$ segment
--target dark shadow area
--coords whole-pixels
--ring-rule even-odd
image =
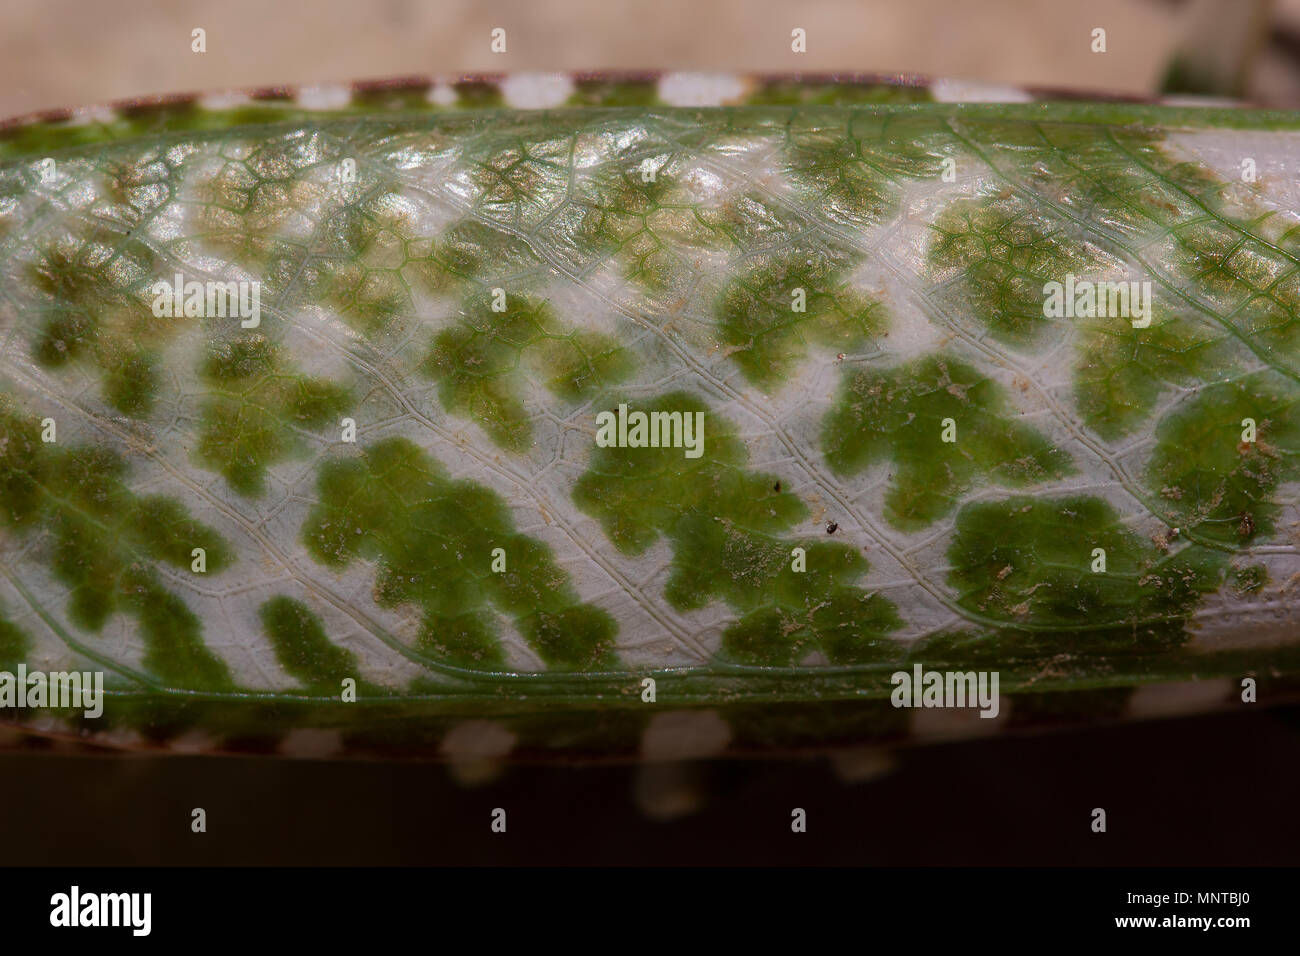
[[[11,865],[236,864],[831,864],[1262,865],[1292,863],[1300,835],[1300,779],[1293,759],[1300,746],[1300,707],[1233,715],[1160,721],[913,748],[899,753],[894,772],[866,783],[843,783],[826,759],[702,763],[692,771],[705,800],[699,812],[668,822],[648,818],[633,799],[637,767],[514,766],[491,784],[465,789],[436,764],[291,761],[286,759],[73,757],[27,753],[0,758],[6,785],[0,795],[0,862]],[[1089,826],[1094,806],[1107,809],[1108,832],[1094,835]],[[197,806],[207,810],[208,833],[191,833],[190,811]],[[507,834],[490,832],[490,812],[498,806],[507,810]],[[807,833],[790,832],[793,807],[808,811]]]

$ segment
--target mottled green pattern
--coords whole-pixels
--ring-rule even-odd
[[[657,707],[717,707],[740,746],[886,738],[908,721],[887,704],[891,671],[912,666],[1000,669],[1020,722],[1119,712],[1140,682],[1295,675],[1300,363],[1300,248],[1279,171],[1300,146],[1300,124],[1292,115],[1078,104],[981,106],[932,103],[927,88],[770,80],[749,85],[744,107],[669,107],[660,80],[578,79],[549,110],[512,110],[510,88],[489,80],[359,92],[331,111],[272,95],[221,111],[190,102],[120,112],[112,119],[18,125],[0,134],[0,668],[19,661],[105,669],[112,693],[103,727],[164,738],[191,728],[267,750],[285,729],[339,729],[345,746],[430,752],[464,719],[499,720],[524,748],[627,754],[656,711],[640,697],[643,677],[657,679]],[[152,285],[180,274],[196,282],[258,282],[263,312],[255,329],[228,315],[156,316]],[[1048,318],[1044,285],[1067,277],[1152,284],[1150,324],[1115,315]],[[596,417],[622,405],[640,411],[703,415],[704,448],[598,446]],[[1237,175],[1247,148],[1260,160],[1256,180]]]
[[[22,661],[29,650],[31,644],[30,639],[17,625],[0,616],[0,669],[8,670],[15,667]]]
[[[476,483],[450,481],[440,467],[407,440],[393,439],[371,446],[362,462],[333,462],[322,468],[319,481],[320,502],[308,518],[302,534],[312,555],[327,564],[341,567],[360,556],[380,559],[375,598],[384,606],[416,601],[424,611],[419,643],[431,656],[461,666],[495,670],[504,664],[492,608],[510,614],[530,645],[552,666],[593,668],[608,659],[615,624],[606,613],[577,601],[547,549],[514,530],[501,501]]]
[[[228,667],[203,644],[200,622],[182,599],[166,587],[158,566],[167,565],[189,572],[193,548],[205,549],[207,572],[219,572],[235,559],[227,544],[211,529],[190,517],[181,501],[158,495],[138,497],[126,486],[127,466],[112,450],[85,445],[58,447],[40,442],[41,424],[16,412],[7,396],[0,405],[0,486],[5,492],[5,530],[27,536],[42,531],[49,539],[43,554],[54,576],[67,588],[67,616],[75,628],[99,632],[114,613],[133,615],[146,648],[143,664],[165,681],[183,687],[208,688],[229,686]]]
[[[36,299],[35,311],[41,316],[32,347],[33,358],[47,368],[56,369],[70,362],[91,361],[102,371],[104,400],[119,411],[132,416],[146,416],[152,409],[159,374],[156,344],[172,332],[171,325],[152,316],[144,295],[155,260],[143,245],[128,241],[124,248],[111,229],[83,225],[80,234],[64,235],[42,247],[27,268],[31,291]]]
[[[616,383],[629,375],[633,360],[609,336],[562,327],[548,304],[517,295],[503,299],[502,311],[493,311],[489,297],[481,296],[467,304],[467,315],[454,327],[437,334],[422,369],[440,383],[440,397],[448,410],[468,415],[481,424],[497,444],[518,451],[527,447],[531,434],[527,407],[510,384],[511,374],[525,367],[539,374],[546,388],[556,396],[570,400],[584,399],[603,386]]]
[[[274,346],[263,335],[251,334],[237,340],[214,344],[199,372],[208,390],[202,410],[202,422],[197,453],[204,466],[220,472],[234,490],[246,496],[260,496],[264,490],[266,468],[300,448],[294,429],[319,429],[338,418],[350,405],[349,391],[330,381],[293,374],[286,366],[283,350]]]
[[[1173,555],[1162,554],[1121,526],[1115,510],[1097,498],[1038,499],[1015,496],[1000,502],[965,506],[959,514],[949,556],[953,568],[949,576],[961,604],[984,619],[1012,627],[1070,635],[1068,647],[1076,653],[1106,646],[1107,642],[1178,641],[1183,619],[1202,593],[1218,585],[1222,557],[1195,547]],[[1105,553],[1106,570],[1093,570],[1095,548]]]
[[[843,350],[860,350],[886,327],[879,304],[848,288],[843,272],[836,268],[836,259],[820,250],[796,249],[776,257],[765,257],[756,267],[735,279],[725,290],[719,304],[720,331],[725,342],[736,349],[735,359],[746,378],[770,391],[786,380],[812,345]],[[792,311],[796,289],[805,297],[800,311]]]
[[[357,666],[355,655],[331,643],[318,616],[300,602],[281,596],[265,602],[258,610],[264,630],[274,646],[277,659],[285,669],[309,687],[319,688],[328,693],[341,692],[346,679],[356,680]]]
[[[776,476],[746,470],[746,452],[729,425],[690,394],[674,393],[639,404],[646,411],[703,412],[712,430],[704,456],[688,459],[676,448],[604,448],[594,455],[591,467],[577,482],[573,496],[581,508],[596,517],[615,546],[626,553],[643,553],[661,534],[668,538],[673,549],[672,571],[664,595],[678,609],[695,609],[719,597],[743,615],[722,634],[725,655],[753,663],[795,663],[809,650],[818,649],[835,663],[870,661],[889,656],[889,644],[881,639],[901,623],[891,603],[853,585],[867,572],[868,563],[845,544],[782,538],[808,512],[804,502],[782,489]],[[802,546],[807,570],[794,570],[793,548]]]
[[[1163,420],[1157,430],[1158,441],[1146,478],[1163,499],[1161,511],[1190,534],[1229,549],[1272,537],[1280,510],[1273,497],[1280,483],[1300,479],[1300,390],[1273,373],[1259,373],[1230,382],[1208,386],[1182,409]],[[1241,441],[1245,419],[1256,422],[1257,436],[1254,442]]]
[[[906,530],[917,530],[948,513],[972,487],[977,477],[983,474],[1002,486],[1021,487],[1059,478],[1074,471],[1068,457],[1030,427],[1013,420],[1001,387],[971,367],[945,356],[933,356],[887,371],[862,371],[846,377],[837,408],[825,419],[823,444],[829,465],[840,473],[856,473],[881,460],[890,458],[897,466],[885,502],[885,517],[891,524]]]

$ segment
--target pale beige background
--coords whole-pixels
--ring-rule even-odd
[[[1182,4],[1174,0],[810,0],[800,3],[770,0],[321,0],[7,0],[0,8],[0,116],[148,94],[347,80],[435,72],[605,68],[910,71],[997,83],[1064,86],[1137,93],[1152,92],[1178,35]],[[1273,100],[1300,89],[1275,55],[1262,68]],[[489,30],[496,25],[508,29],[508,53],[489,53]],[[1098,25],[1108,29],[1109,49],[1103,56],[1089,51],[1090,31]],[[808,32],[808,53],[799,57],[789,51],[790,30],[798,25]],[[190,53],[190,29],[207,29],[208,53]],[[1284,0],[1277,11],[1282,19],[1300,8],[1300,0]]]

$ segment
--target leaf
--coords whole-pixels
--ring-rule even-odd
[[[723,94],[669,77],[555,79],[531,92],[554,109],[515,108],[524,80],[360,89],[325,111],[283,95],[221,110],[191,100],[127,109],[79,124],[50,118],[0,130],[0,666],[104,671],[109,695],[102,720],[59,709],[57,725],[110,743],[202,731],[220,745],[280,747],[294,730],[333,731],[344,751],[433,754],[465,720],[491,722],[526,752],[633,756],[655,712],[640,690],[652,675],[660,707],[715,710],[740,748],[871,740],[906,734],[909,717],[888,704],[895,669],[997,670],[1024,720],[1121,713],[1137,684],[1297,672],[1295,486],[1300,448],[1300,254],[1292,200],[1275,175],[1300,148],[1300,121],[1290,114],[1088,103],[960,104],[934,102],[928,87],[755,80],[741,105],[683,105]],[[157,309],[158,282],[197,287],[194,311]],[[257,318],[209,307],[229,288],[260,293]],[[1052,312],[1049,287],[1102,289],[1093,305]],[[1246,133],[1261,175],[1244,179],[1234,161]],[[1140,290],[1110,306],[1100,282]],[[626,431],[629,411],[649,416],[638,440]]]

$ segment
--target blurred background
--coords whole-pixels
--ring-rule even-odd
[[[54,741],[0,755],[0,864],[749,863],[1010,864],[1293,864],[1300,841],[1300,785],[1292,767],[1300,740],[1300,709],[1260,709],[1249,713],[1151,721],[842,756],[650,766],[448,768],[439,764],[85,755]],[[0,9],[0,116],[156,94],[471,71],[630,69],[913,72],[983,83],[1152,96],[1171,84],[1181,92],[1231,95],[1269,106],[1300,107],[1300,0],[1215,2],[1164,0],[862,2],[746,0],[552,0],[514,3],[461,0],[224,0],[220,3],[132,0],[8,0]],[[493,807],[509,809],[509,835],[493,836],[487,824]],[[1087,824],[1096,805],[1108,809],[1110,832],[1093,835]],[[489,31],[507,28],[508,53],[489,53]],[[808,833],[790,833],[791,807],[808,810]],[[790,30],[807,30],[808,53],[790,53]],[[207,31],[207,54],[190,53],[190,30]],[[190,810],[207,810],[208,833],[191,833]],[[1092,29],[1107,30],[1106,54],[1091,52]],[[18,742],[0,731],[0,747]]]
[[[1146,96],[1158,91],[1178,50],[1194,49],[1201,73],[1232,73],[1244,49],[1251,67],[1244,94],[1269,104],[1300,105],[1300,0],[925,0],[525,0],[61,0],[7,0],[0,8],[0,116],[154,94],[469,71],[630,69],[904,71],[998,84],[1076,88]],[[508,53],[491,54],[488,33],[497,25],[507,28]],[[797,26],[807,30],[807,53],[790,52],[790,30]],[[1108,32],[1105,55],[1091,52],[1091,31],[1099,26]],[[207,30],[207,53],[190,52],[190,30]]]

